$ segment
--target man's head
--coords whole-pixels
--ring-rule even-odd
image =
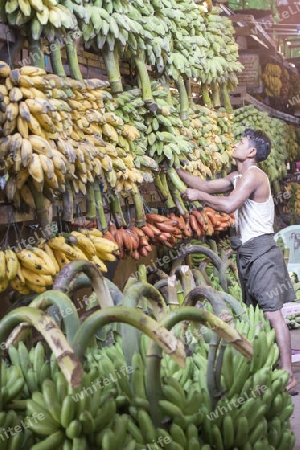
[[[267,135],[261,130],[255,130],[248,128],[243,131],[242,137],[245,137],[249,139],[249,143],[250,147],[256,150],[255,157],[255,161],[258,162],[264,161],[268,156],[270,154],[271,148],[271,142]]]

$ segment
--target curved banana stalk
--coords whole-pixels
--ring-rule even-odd
[[[72,342],[73,339],[80,325],[79,317],[76,309],[73,303],[68,296],[60,291],[51,290],[41,294],[34,299],[28,306],[31,307],[40,309],[44,311],[50,306],[53,305],[57,307],[61,316],[62,316],[64,324],[64,331],[68,342]]]
[[[76,334],[72,343],[72,347],[80,360],[84,357],[86,349],[90,340],[100,328],[109,323],[116,322],[125,323],[140,330],[149,337],[161,348],[174,359],[182,368],[185,364],[185,353],[183,345],[174,335],[163,327],[161,323],[156,321],[138,310],[128,307],[120,306],[118,307],[109,307],[94,313],[83,322]]]
[[[159,320],[165,316],[169,312],[162,296],[158,290],[148,283],[141,282],[137,282],[125,291],[123,306],[124,306],[136,309],[140,300],[145,297],[152,307],[155,318]],[[134,353],[139,350],[140,331],[124,323],[121,328],[122,340],[126,344],[123,349],[126,362],[130,365]]]
[[[182,253],[173,263],[172,267],[171,274],[175,273],[177,269],[182,263],[182,262],[186,256],[192,253],[197,253],[201,252],[210,258],[212,262],[219,272],[219,276],[220,284],[223,290],[227,293],[227,286],[226,271],[227,267],[218,255],[212,250],[207,248],[200,245],[188,245],[182,249]]]
[[[67,293],[70,298],[77,290],[78,290],[86,288],[92,288],[92,285],[91,280],[87,275],[83,274],[79,274],[70,283],[68,292]],[[123,294],[117,286],[111,281],[107,278],[104,278],[105,283],[109,290],[114,304],[116,306],[122,305],[123,303]]]
[[[16,326],[17,326],[21,323],[27,323],[29,324],[42,334],[55,356],[63,374],[72,387],[78,387],[82,380],[83,369],[81,363],[68,342],[66,338],[53,319],[43,311],[33,307],[20,307],[7,314],[0,322],[0,341],[5,342],[7,338]]]
[[[97,294],[99,304],[101,308],[113,306],[113,302],[108,288],[105,282],[104,278],[102,274],[96,266],[96,265],[91,262],[87,261],[73,261],[64,266],[63,268],[59,273],[55,281],[53,286],[53,290],[57,290],[61,291],[65,293],[69,291],[69,285],[75,276],[79,273],[83,272],[90,278],[92,286]]]
[[[177,323],[187,320],[199,322],[215,331],[218,336],[222,338],[249,359],[253,357],[253,345],[233,328],[211,313],[203,309],[199,309],[194,307],[183,307],[173,311],[163,318],[160,324],[170,331]],[[154,342],[150,342],[147,353],[146,382],[147,397],[150,403],[150,413],[154,424],[158,426],[163,418],[158,402],[164,397],[162,391],[160,375],[161,350]]]

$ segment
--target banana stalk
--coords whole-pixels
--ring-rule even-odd
[[[86,197],[86,218],[89,220],[94,220],[96,217],[96,205],[94,188],[93,184],[90,182],[88,182],[86,188],[87,192]]]
[[[162,319],[161,325],[170,330],[178,323],[182,321],[192,321],[199,322],[215,331],[220,336],[250,360],[253,355],[253,347],[251,343],[237,332],[236,330],[228,325],[216,316],[205,310],[192,307],[183,307],[173,311]],[[160,426],[161,422],[163,418],[162,413],[159,407],[159,400],[164,398],[161,385],[160,368],[160,363],[162,356],[161,349],[155,343],[150,342],[147,352],[146,379],[147,398],[149,399],[150,407],[150,414],[155,426]]]
[[[104,233],[108,230],[107,223],[103,205],[103,201],[98,179],[96,179],[94,185],[94,191],[96,210],[98,220],[98,224],[102,232]]]
[[[111,307],[95,312],[84,321],[75,336],[72,345],[80,361],[84,358],[87,346],[91,338],[104,326],[113,322],[126,323],[140,330],[149,337],[182,367],[185,365],[185,354],[183,344],[170,332],[165,329],[161,324],[138,310],[128,307],[121,306],[117,307]]]
[[[70,282],[69,287],[67,294],[71,298],[77,290],[88,288],[92,288],[92,284],[90,278],[84,274],[79,274]],[[105,283],[111,294],[113,302],[115,306],[122,305],[124,297],[123,294],[117,286],[111,281],[107,278],[104,278]]]
[[[127,225],[125,220],[123,214],[120,202],[120,197],[116,194],[111,194],[109,195],[110,201],[110,211],[112,212],[117,228],[120,228],[128,226]]]
[[[45,239],[49,238],[51,237],[51,233],[49,208],[47,208],[47,202],[42,192],[38,191],[32,179],[29,178],[27,182],[29,188],[30,188],[36,207],[36,212],[37,218],[44,235]]]
[[[53,73],[61,77],[65,78],[67,76],[66,75],[62,62],[61,49],[60,45],[57,41],[53,41],[52,43],[51,41],[51,47],[50,58],[53,71]]]
[[[135,208],[135,225],[140,228],[141,227],[145,226],[146,222],[146,220],[143,201],[140,193],[137,189],[135,192],[131,194],[132,196]]]
[[[152,93],[150,78],[147,69],[145,55],[143,50],[139,49],[138,48],[137,53],[134,57],[134,61],[138,71],[140,86],[142,93],[142,98],[146,104],[146,107],[151,110],[156,111],[157,109],[157,105],[154,101]]]
[[[187,92],[185,86],[184,81],[182,77],[179,77],[176,83],[177,84],[177,88],[179,92],[180,106],[180,118],[183,122],[184,121],[188,120],[189,112],[189,100]]]
[[[209,109],[212,109],[212,103],[210,98],[209,91],[208,87],[206,83],[202,83],[201,86],[202,93],[202,97],[204,105],[205,106]]]
[[[77,46],[76,41],[69,39],[67,39],[65,43],[68,63],[71,77],[74,79],[81,81],[83,80],[81,72],[79,67],[77,50]]]
[[[51,290],[37,296],[29,305],[29,307],[40,309],[44,311],[50,306],[53,305],[57,307],[63,319],[64,325],[64,331],[68,342],[72,342],[73,339],[80,325],[80,322],[77,311],[73,303],[68,296],[60,291]]]
[[[73,220],[73,207],[74,203],[73,192],[70,183],[69,179],[65,179],[65,191],[63,194],[63,211],[62,220],[66,222],[72,222]]]
[[[164,185],[163,180],[163,174],[165,179],[167,179],[166,178],[165,174],[161,173],[155,176],[154,180],[154,184],[166,205],[167,208],[173,208],[176,206],[172,199],[171,195],[168,188]]]
[[[233,110],[231,105],[230,98],[228,91],[227,86],[224,82],[222,85],[221,83],[221,89],[220,87],[223,103],[223,105],[227,113],[232,114],[233,114]]]
[[[108,288],[105,282],[104,278],[102,274],[96,266],[92,262],[86,261],[73,261],[64,266],[63,268],[59,273],[56,278],[53,287],[54,290],[58,290],[67,293],[69,290],[69,286],[72,280],[76,277],[78,273],[83,272],[90,278],[93,288],[97,295],[98,301],[101,308],[112,306],[113,302]]]
[[[139,266],[138,264],[138,269],[137,273],[139,282],[146,283],[147,283],[147,273],[146,266],[141,264]],[[142,310],[146,315],[148,312],[148,302],[146,297],[144,296],[143,296],[140,301],[139,303],[141,306]]]
[[[108,44],[105,44],[103,48],[102,55],[105,65],[110,84],[110,87],[112,94],[117,94],[123,92],[123,88],[119,66],[119,55],[117,47],[115,46],[113,51],[110,51]]]
[[[218,82],[214,81],[211,86],[212,92],[212,97],[213,107],[215,108],[219,108],[221,105],[220,94]]]
[[[20,307],[7,314],[0,322],[0,340],[4,343],[9,335],[16,326],[23,322],[28,323],[41,333],[51,349],[57,360],[57,362],[66,379],[71,385],[73,387],[79,387],[82,380],[83,368],[78,358],[72,349],[66,338],[53,319],[44,312],[36,308],[30,307]]]
[[[220,284],[223,290],[227,293],[227,284],[226,271],[227,267],[218,255],[212,250],[202,246],[198,245],[188,245],[184,247],[181,255],[173,263],[171,273],[175,273],[177,269],[182,263],[182,262],[187,255],[193,253],[199,253],[199,252],[203,253],[210,258],[212,262],[219,272],[219,276]]]

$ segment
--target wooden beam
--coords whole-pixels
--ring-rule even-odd
[[[245,26],[243,27],[235,27],[234,29],[236,37],[237,36],[250,36],[254,31],[253,27],[249,26]]]
[[[0,24],[0,41],[7,42],[11,44],[15,43],[16,39],[16,35],[12,28],[5,24],[1,23]]]

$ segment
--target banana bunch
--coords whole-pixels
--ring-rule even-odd
[[[44,241],[37,247],[30,247],[15,251],[8,249],[4,251],[0,251],[1,277],[1,290],[6,289],[8,285],[13,289],[25,295],[30,293],[31,291],[41,293],[52,286],[55,277],[62,268],[71,261],[76,260],[86,260],[94,262],[101,272],[107,272],[106,262],[111,261],[115,261],[116,257],[119,253],[119,245],[103,237],[102,233],[96,229],[91,229],[80,232],[73,231],[68,236],[68,243],[63,235],[51,238],[48,242]]]
[[[296,213],[296,214],[300,215],[300,191],[299,184],[297,183],[289,183],[286,187],[286,189],[289,194],[289,199],[287,203],[287,211]]]
[[[282,87],[281,74],[282,76],[282,69],[277,65],[271,64],[267,64],[264,69],[262,75],[262,79],[264,83],[265,87],[265,91],[268,96],[273,97],[278,97],[280,94]]]
[[[276,118],[272,118],[265,112],[260,111],[251,105],[235,110],[233,129],[234,137],[236,142],[239,140],[244,129],[249,127],[251,128],[263,130],[271,140],[272,144],[272,149],[270,154],[266,160],[259,165],[267,174],[271,181],[282,179],[285,174],[286,176],[286,159],[292,160],[297,157],[299,147],[297,141],[295,128],[289,125],[285,122]]]
[[[290,314],[286,316],[285,315],[285,320],[289,329],[295,329],[300,327],[300,313],[296,313],[294,314]],[[299,292],[299,291],[300,290],[296,291]],[[298,296],[299,298],[299,293]]]

